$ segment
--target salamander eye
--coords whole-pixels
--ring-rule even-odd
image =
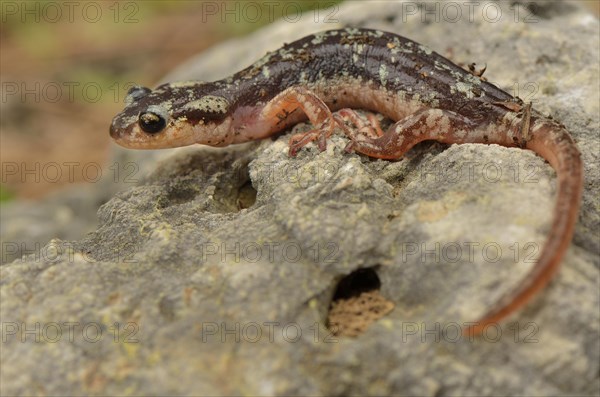
[[[166,121],[165,118],[155,113],[147,111],[140,114],[139,119],[139,125],[142,130],[147,133],[152,134],[158,133],[164,129],[166,125]]]

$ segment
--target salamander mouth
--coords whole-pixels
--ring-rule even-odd
[[[194,134],[187,130],[182,130],[169,125],[158,133],[153,134],[142,131],[138,123],[124,123],[122,118],[117,116],[111,125],[109,131],[111,138],[120,146],[131,149],[155,149],[172,148],[190,145],[196,143]]]
[[[144,149],[149,148],[148,143],[140,142],[131,139],[129,133],[125,130],[115,128],[112,125],[110,129],[110,134],[115,143],[123,147],[130,149]]]

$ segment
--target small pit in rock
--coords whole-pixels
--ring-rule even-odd
[[[162,209],[172,205],[183,204],[187,202],[191,201],[199,194],[198,189],[188,182],[187,183],[183,182],[184,183],[174,184],[168,188],[167,195],[164,199],[159,202],[159,205]]]
[[[395,304],[381,295],[379,291],[381,283],[374,268],[366,268],[357,270],[340,280],[331,304],[328,316],[327,324],[332,333],[337,336],[344,336],[355,337],[365,332],[369,325],[386,315],[393,310]]]
[[[239,188],[237,200],[237,205],[239,210],[248,208],[252,206],[256,201],[257,192],[249,179],[246,183]]]

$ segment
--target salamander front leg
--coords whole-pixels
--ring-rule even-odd
[[[325,103],[314,93],[306,89],[299,87],[290,87],[272,99],[265,109],[265,118],[279,118],[278,124],[284,123],[290,114],[299,109],[303,111],[315,128],[307,132],[293,135],[290,139],[289,144],[289,152],[290,156],[295,156],[300,149],[309,143],[317,139],[319,140],[318,145],[321,151],[326,150],[326,139],[332,134],[335,123],[331,112]]]

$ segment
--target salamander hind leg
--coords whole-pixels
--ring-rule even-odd
[[[358,139],[355,133],[350,134],[344,130],[352,141],[345,149],[349,152],[353,150],[371,157],[385,159],[397,159],[401,157],[411,148],[418,143],[425,140],[434,140],[446,143],[465,143],[465,136],[470,135],[470,139],[474,142],[479,141],[474,133],[474,125],[467,119],[454,113],[437,109],[429,109],[418,112],[399,121],[393,125],[380,137],[373,139]]]
[[[335,123],[331,112],[325,103],[314,93],[302,87],[290,87],[282,92],[272,99],[266,109],[266,117],[279,119],[279,123],[283,123],[291,113],[299,109],[303,111],[315,128],[305,133],[294,134],[290,139],[289,144],[289,152],[290,156],[295,156],[301,148],[313,141],[318,139],[318,146],[321,151],[326,150],[326,139],[332,134]]]
[[[345,108],[334,113],[333,116],[337,124],[344,132],[347,136],[354,140],[360,140],[362,136],[369,138],[375,139],[384,135],[384,133],[381,128],[379,121],[373,113],[367,113],[366,120],[353,109]],[[348,127],[347,123],[349,123],[355,127],[355,130]]]

